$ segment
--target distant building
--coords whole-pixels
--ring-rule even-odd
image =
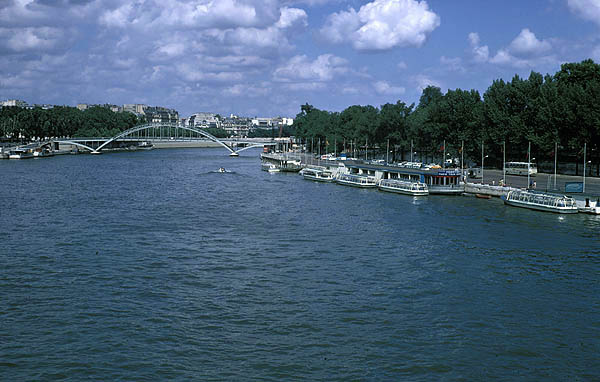
[[[80,103],[76,106],[78,110],[84,111],[93,107],[100,107],[108,109],[116,113],[117,112],[121,112],[122,110],[121,106],[110,104],[90,104]]]
[[[192,127],[203,128],[221,128],[221,121],[215,113],[200,112],[194,114],[189,117],[188,122],[188,126]]]
[[[152,123],[170,123],[177,124],[179,120],[179,115],[176,110],[155,106],[157,107],[145,106],[144,112],[147,122]]]
[[[251,120],[253,128],[261,128],[265,129],[269,128],[286,126],[290,126],[294,123],[292,118],[275,117],[276,118],[255,118]]]
[[[249,118],[239,117],[232,114],[228,117],[222,119],[222,126],[227,132],[230,136],[243,137],[247,137],[252,128],[252,120]]]
[[[274,127],[272,118],[261,118],[255,117],[255,118],[251,120],[252,126],[254,128],[261,128],[265,129]]]
[[[137,115],[140,116],[145,114],[145,110],[148,106],[141,104],[124,104],[123,107],[123,112],[129,112]]]
[[[55,105],[45,104],[35,104],[31,106],[34,108],[40,108],[46,110],[48,110],[54,108]]]
[[[25,108],[29,106],[27,102],[25,101],[13,99],[12,100],[8,100],[2,101],[1,106],[4,107],[20,107]]]

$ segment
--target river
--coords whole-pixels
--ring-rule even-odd
[[[501,201],[458,196],[433,196],[418,198],[306,181],[296,174],[271,174],[261,171],[258,150],[247,150],[238,158],[230,158],[223,149],[169,149],[152,151],[54,157],[19,161],[0,161],[2,206],[0,210],[0,379],[8,381],[44,380],[301,381],[404,381],[549,380],[592,381],[600,376],[600,283],[600,217],[579,214],[564,216],[504,206]],[[231,173],[215,172],[223,166]]]

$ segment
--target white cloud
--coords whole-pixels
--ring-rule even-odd
[[[276,22],[280,15],[276,0],[259,1],[255,0],[202,0],[198,2],[192,2],[177,0],[141,0],[134,3],[125,3],[114,9],[105,10],[99,17],[100,23],[110,27],[125,27],[132,26],[147,29],[169,26],[174,27],[182,27],[202,29],[215,28],[220,29],[242,27],[258,27]]]
[[[65,38],[63,30],[57,28],[47,27],[28,27],[26,28],[20,28],[8,29],[0,28],[0,45],[4,45],[8,49],[13,52],[25,52],[29,51],[46,52],[51,51],[59,45]]]
[[[275,26],[281,29],[290,28],[298,24],[302,24],[303,26],[307,26],[307,15],[305,11],[297,8],[293,8],[283,7],[281,10],[281,15]]]
[[[421,91],[429,86],[432,86],[442,88],[442,87],[441,83],[423,74],[415,75],[412,79],[416,86],[417,91],[421,92]]]
[[[201,34],[212,45],[217,42],[227,47],[231,47],[237,54],[244,54],[241,52],[251,52],[256,53],[256,48],[276,51],[289,50],[291,47],[287,36],[299,29],[307,25],[307,14],[302,10],[294,8],[281,8],[279,20],[270,25],[268,24],[261,27],[243,27],[220,29],[208,29]]]
[[[568,0],[567,3],[572,12],[584,19],[595,22],[595,23],[600,25],[600,0]]]
[[[492,56],[487,45],[481,46],[478,33],[470,33],[468,37],[474,61],[478,63],[489,63],[497,65],[521,68],[535,67],[541,64],[551,64],[557,62],[555,56],[551,54],[552,48],[552,44],[547,40],[539,40],[528,28],[524,28],[514,40],[506,47],[500,49]]]
[[[353,86],[346,86],[341,89],[342,93],[352,95],[359,94],[360,90],[357,88]]]
[[[239,72],[230,72],[226,71],[218,72],[208,72],[193,63],[185,62],[181,62],[174,66],[177,74],[186,81],[195,82],[203,81],[204,82],[237,82],[243,79],[243,74]],[[168,66],[162,67],[157,66],[155,70],[157,72],[159,71],[170,70]]]
[[[134,13],[133,4],[131,3],[126,3],[121,6],[117,8],[112,10],[108,10],[101,14],[99,18],[99,22],[109,28],[114,27],[122,28],[133,22],[132,18]]]
[[[294,56],[283,66],[281,66],[274,71],[273,77],[275,81],[282,82],[307,82],[305,81],[322,82],[331,81],[337,75],[345,73],[349,70],[347,66],[347,60],[331,54],[325,54],[317,57],[314,61],[310,61],[307,56],[303,55]]]
[[[397,64],[398,69],[403,70],[407,69],[408,67],[408,65],[403,61],[402,61]]]
[[[553,65],[558,62],[554,55],[545,55],[534,57],[524,58],[513,55],[509,50],[505,49],[500,49],[496,54],[496,55],[490,58],[489,62],[493,64],[504,66],[510,66],[516,68],[533,68],[537,67],[541,65]]]
[[[472,46],[478,46],[480,42],[480,38],[478,34],[479,33],[472,32],[470,34],[469,32],[468,38],[471,45]]]
[[[267,83],[257,85],[243,84],[237,84],[227,87],[222,90],[222,94],[225,96],[232,96],[237,97],[241,96],[244,97],[255,97],[264,96],[268,95],[270,91],[269,87]]]
[[[406,88],[402,87],[391,86],[388,82],[384,81],[378,81],[373,84],[373,85],[377,93],[384,95],[400,95],[405,93],[405,89]]]
[[[293,91],[306,91],[321,90],[325,88],[325,84],[321,82],[302,82],[300,83],[290,83],[284,84],[284,88],[286,88]]]
[[[321,5],[329,3],[337,3],[345,1],[343,0],[284,0],[283,3],[285,4],[289,3],[290,4],[305,4],[309,6]]]
[[[480,38],[477,33],[471,32],[473,33],[469,33],[468,37],[472,50],[473,58],[475,62],[480,63],[487,62],[489,58],[489,49],[487,45],[483,46],[480,46]]]
[[[543,40],[538,40],[533,32],[526,28],[520,32],[520,33],[511,43],[509,46],[510,51],[515,54],[528,55],[538,55],[544,53],[552,49],[550,42]]]
[[[594,48],[591,53],[591,58],[596,62],[600,62],[600,45]]]
[[[420,47],[426,40],[428,35],[440,25],[440,17],[430,10],[426,1],[406,0],[375,0],[362,6],[358,12],[353,8],[330,15],[320,32],[321,36],[326,40],[332,43],[350,42],[356,50],[388,50],[395,47],[414,46]]]
[[[440,57],[440,63],[444,66],[442,67],[450,71],[458,72],[462,73],[466,71],[462,63],[462,59],[458,57],[450,58],[443,56]]]

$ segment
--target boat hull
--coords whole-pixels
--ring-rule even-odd
[[[448,195],[462,195],[464,192],[464,187],[456,186],[458,187],[437,187],[432,185],[428,185],[429,189],[429,194]]]
[[[330,183],[334,181],[334,178],[332,177],[320,177],[312,175],[307,174],[303,174],[303,178],[307,180],[315,181],[320,182],[326,182]]]
[[[425,196],[429,195],[429,191],[415,191],[385,186],[379,185],[379,190],[387,192],[389,192],[401,194],[415,196]]]
[[[11,154],[9,155],[9,159],[26,159],[33,158],[34,156],[33,154],[29,153],[27,154]]]
[[[534,204],[527,204],[519,201],[515,201],[509,200],[504,199],[504,204],[511,206],[546,212],[566,214],[578,213],[578,208],[562,207],[558,207],[546,206]]]
[[[275,165],[267,165],[263,164],[261,167],[262,170],[271,173],[280,172],[280,168],[279,168]]]
[[[376,188],[378,184],[372,183],[374,184],[368,183],[358,183],[350,181],[337,179],[339,180],[336,180],[336,183],[347,186],[355,187],[360,188]]]

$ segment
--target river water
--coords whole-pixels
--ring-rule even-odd
[[[219,381],[473,381],[477,380],[528,381],[588,381],[600,379],[600,217],[582,215],[563,216],[504,206],[499,200],[438,196],[418,198],[306,181],[296,174],[271,174],[261,171],[257,150],[247,150],[240,158],[229,158],[222,149],[173,149],[88,156],[64,156],[22,161],[0,161],[0,266],[0,379],[8,381],[44,380]],[[222,165],[232,173],[215,173]]]

